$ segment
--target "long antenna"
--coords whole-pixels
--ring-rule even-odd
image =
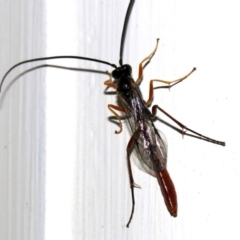
[[[122,67],[122,61],[124,45],[126,33],[129,20],[133,6],[133,5],[135,1],[136,0],[130,0],[130,1],[126,14],[123,27],[121,39],[120,48],[120,54],[119,63]]]
[[[117,66],[108,62],[92,58],[83,57],[79,56],[51,56],[53,57],[48,57],[38,58],[27,60],[20,62],[11,67],[5,74],[2,79],[1,83],[0,84],[0,91],[1,93],[2,86],[7,76],[12,70],[20,65],[24,65],[22,64],[38,61],[48,60],[57,59],[73,59],[84,60],[97,62],[102,63],[108,65],[109,65],[114,68],[117,68]]]

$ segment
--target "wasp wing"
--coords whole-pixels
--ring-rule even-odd
[[[154,173],[166,168],[167,160],[167,141],[165,135],[160,131],[156,129],[150,117],[151,114],[149,110],[144,106],[146,113],[142,113],[142,119],[139,121],[135,121],[135,118],[131,116],[131,114],[126,107],[125,110],[131,131],[134,137],[134,133],[138,131],[140,133],[135,136],[135,142],[134,149],[140,164],[140,167],[138,163],[138,165],[141,169],[153,176],[157,175]]]
[[[147,126],[145,131],[141,131],[139,136],[135,139],[135,144],[134,149],[140,164],[140,168],[149,174],[156,177],[155,171],[156,172],[166,168],[167,162],[167,143],[165,135],[160,131],[156,129],[150,119],[150,122],[145,120],[145,126]],[[130,126],[134,125],[130,123],[131,121],[132,123],[132,118],[129,119]]]
[[[129,95],[126,96],[120,92],[118,92],[119,99],[125,111],[126,116],[129,123],[130,129],[133,135],[134,139],[134,148],[136,151],[138,158],[143,170],[151,175],[155,176],[155,172],[158,172],[166,168],[167,158],[167,146],[166,139],[163,133],[157,130],[154,125],[152,119],[152,115],[148,108],[146,107],[144,102],[138,85],[131,79],[131,91],[129,91]]]

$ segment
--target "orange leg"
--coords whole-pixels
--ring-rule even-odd
[[[117,106],[110,104],[108,106],[109,109],[115,116],[119,121],[119,124],[120,130],[117,131],[116,129],[115,133],[118,134],[122,132],[122,129],[121,116],[116,113],[113,109],[117,110],[118,111],[125,112],[124,108],[120,107],[121,106]]]
[[[105,85],[112,88],[116,89],[117,87],[117,85],[116,84],[112,82],[112,75],[108,72],[106,72],[109,77],[109,79],[104,82],[104,86]]]
[[[109,109],[119,121],[120,130],[118,132],[116,129],[115,133],[118,134],[122,132],[122,124],[120,120],[121,120],[121,116],[116,113],[113,109],[117,110],[118,111],[125,112],[124,108],[110,104],[108,106]],[[110,73],[106,72],[109,76],[109,79],[104,82],[104,86],[105,85],[109,87],[111,87],[115,89],[117,88],[117,85],[116,84],[112,82],[112,77]]]
[[[115,133],[118,134],[122,132],[122,124],[120,120],[121,120],[121,116],[116,113],[113,109],[123,112],[125,112],[124,108],[110,104],[108,106],[109,109],[119,121],[120,130],[118,132],[116,129]],[[112,82],[112,78],[111,73],[110,75],[107,71],[108,76],[109,74],[109,79],[104,82],[104,86],[105,85],[109,87],[111,87],[115,89],[117,88],[117,85],[116,84]]]
[[[139,65],[139,72],[138,77],[136,81],[137,85],[138,84],[140,83],[143,76],[143,66],[144,62],[145,62],[151,59],[155,53],[157,49],[158,45],[159,39],[157,39],[157,42],[155,47],[152,53],[141,61]]]
[[[154,79],[150,81],[149,95],[149,99],[147,100],[145,105],[148,107],[149,106],[150,106],[153,100],[154,94],[153,82],[160,82],[168,85],[169,88],[175,84],[176,84],[184,80],[192,74],[196,69],[197,68],[193,68],[189,73],[182,77],[178,79],[171,81],[162,80]]]

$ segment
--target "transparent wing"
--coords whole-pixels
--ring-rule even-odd
[[[135,141],[134,152],[137,157],[138,161],[136,163],[139,168],[149,174],[155,177],[155,172],[166,168],[167,160],[167,141],[165,135],[161,131],[156,129],[152,122],[149,118],[145,116],[144,121],[145,130],[140,132],[139,136],[136,137]],[[139,124],[135,122],[131,116],[128,120],[132,134],[139,128]]]
[[[155,172],[163,169],[166,168],[167,160],[167,144],[165,135],[160,131],[158,131],[155,127],[154,130],[151,134],[152,134],[154,140],[149,148],[146,148],[146,147],[143,141],[144,137],[139,137],[136,141],[135,147],[135,151],[138,157],[141,167],[142,170],[151,175],[156,177]]]
[[[126,101],[120,97],[122,105],[124,108],[131,131],[134,137],[135,135],[134,149],[136,153],[139,160],[139,164],[137,164],[140,168],[151,175],[155,176],[155,172],[158,172],[166,168],[167,160],[167,145],[166,138],[162,132],[158,131],[155,127],[151,118],[152,115],[148,108],[144,104],[141,94],[138,87],[134,81],[133,86],[133,90],[134,94],[130,101]]]

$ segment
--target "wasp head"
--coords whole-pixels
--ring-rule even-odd
[[[126,64],[123,65],[115,69],[112,73],[112,75],[115,80],[119,80],[124,77],[127,76],[131,76],[132,72],[132,69],[130,65]]]

